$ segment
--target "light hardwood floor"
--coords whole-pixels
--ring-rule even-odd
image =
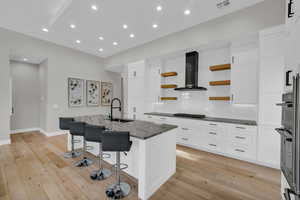
[[[12,135],[12,145],[4,145],[0,147],[0,200],[103,200],[107,199],[104,194],[104,189],[114,181],[113,177],[103,182],[95,182],[89,179],[89,174],[96,166],[82,169],[73,167],[72,164],[75,160],[64,159],[62,156],[66,149],[66,136],[57,136],[48,138],[39,133],[34,132],[28,133]],[[177,173],[152,196],[151,200],[280,200],[280,171],[258,166],[248,163],[180,146],[177,146]],[[137,200],[137,184],[136,180],[123,175],[122,178],[129,182],[133,188],[133,193],[125,200]]]

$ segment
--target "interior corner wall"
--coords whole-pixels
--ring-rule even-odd
[[[105,107],[101,106],[97,107],[89,107],[85,106],[78,108],[68,108],[68,100],[67,81],[69,77],[85,79],[86,80],[93,80],[104,81],[113,83],[113,93],[114,97],[120,97],[120,89],[121,75],[111,72],[107,72],[104,67],[103,61],[101,58],[83,53],[79,51],[57,45],[8,30],[0,28],[0,95],[1,93],[0,106],[1,110],[0,115],[0,140],[2,134],[4,138],[8,138],[9,130],[9,102],[8,98],[9,90],[9,54],[23,55],[24,56],[42,58],[47,58],[46,87],[45,103],[46,107],[45,119],[44,127],[48,133],[59,131],[59,117],[70,117],[82,115],[105,114],[109,112],[109,107]]]
[[[105,64],[107,68],[149,58],[163,55],[200,46],[216,41],[223,41],[232,40],[233,38],[242,36],[246,34],[257,32],[260,30],[285,23],[285,0],[266,0],[255,5],[227,15],[209,21],[177,33],[171,34],[162,38],[128,50],[105,59]]]
[[[48,84],[48,77],[47,79],[48,71],[48,59],[45,59],[39,66],[39,78],[40,102],[40,120],[39,118],[40,124],[40,128],[43,130],[47,130],[47,110]]]
[[[7,48],[3,48],[7,45],[7,42],[1,38],[0,39],[0,90],[0,145],[4,141],[5,141],[9,140],[10,128],[10,95],[9,82],[10,77],[9,58],[9,51]]]

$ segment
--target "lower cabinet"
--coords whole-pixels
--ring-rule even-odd
[[[259,130],[262,135],[258,136],[257,126],[250,126],[203,121],[199,120],[185,119],[169,117],[164,117],[149,115],[145,115],[145,120],[148,121],[161,124],[172,124],[178,126],[177,139],[177,144],[186,146],[234,158],[268,166],[278,168],[279,158],[280,153],[277,147],[279,144],[278,134],[274,134],[273,126],[272,128],[263,127],[264,130]]]

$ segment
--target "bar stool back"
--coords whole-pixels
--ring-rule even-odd
[[[73,158],[78,157],[82,155],[82,152],[80,152],[76,151],[74,146],[75,146],[76,143],[80,143],[81,142],[80,140],[76,140],[74,139],[74,135],[71,134],[71,150],[70,152],[66,152],[64,155],[65,158]],[[62,117],[60,118],[59,119],[59,128],[62,130],[70,130],[70,123],[74,122],[74,118],[66,118]]]
[[[85,129],[86,123],[82,122],[71,122],[70,125],[70,133],[75,136],[82,136],[83,138],[83,154],[86,154],[87,148],[85,136]],[[89,166],[94,163],[93,162],[91,159],[84,156],[82,160],[78,161],[74,164],[77,167],[85,167]]]
[[[109,158],[111,156],[108,154],[104,154],[102,148],[102,137],[104,130],[105,132],[105,127],[101,126],[86,125],[85,130],[85,135],[86,141],[99,143],[99,169],[92,172],[90,176],[92,180],[104,180],[111,176],[111,174],[112,174],[110,170],[103,167],[103,157]]]
[[[106,194],[109,198],[116,199],[121,199],[129,195],[131,188],[129,184],[124,182],[121,182],[120,174],[121,170],[126,169],[128,166],[125,164],[121,164],[120,161],[120,153],[123,152],[129,152],[133,143],[130,140],[130,136],[129,132],[106,131],[103,134],[102,139],[102,145],[103,151],[109,151],[116,152],[116,162],[115,166],[116,170],[116,183],[110,186],[106,189]],[[121,165],[126,167],[121,167]]]

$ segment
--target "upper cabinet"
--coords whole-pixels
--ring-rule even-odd
[[[233,104],[257,104],[258,83],[258,77],[257,79],[258,71],[258,54],[259,50],[258,49],[258,45],[257,41],[252,41],[247,43],[233,43],[231,50],[232,57],[231,70],[231,99]]]

